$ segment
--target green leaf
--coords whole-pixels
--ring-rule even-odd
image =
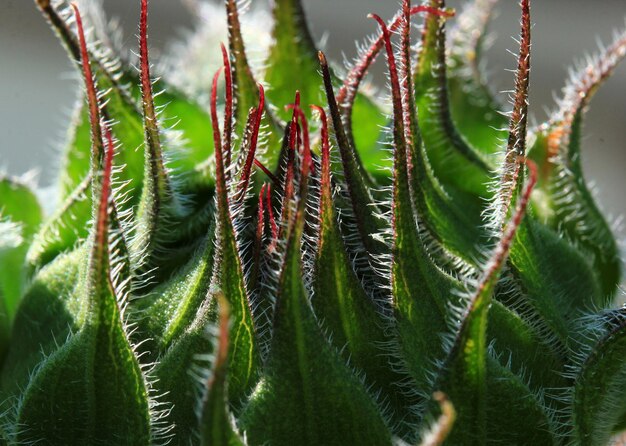
[[[101,184],[99,184],[100,196],[94,199],[96,219],[88,242],[89,256],[80,267],[79,282],[74,290],[80,300],[80,311],[78,317],[79,330],[42,362],[33,375],[18,403],[15,436],[16,443],[42,442],[63,445],[105,443],[115,443],[120,436],[137,445],[147,445],[155,432],[151,419],[147,385],[141,367],[129,343],[119,307],[123,292],[111,267],[116,251],[109,252],[109,215],[113,145],[109,136],[109,145]]]
[[[493,301],[489,312],[488,333],[488,341],[495,354],[503,361],[502,365],[519,375],[524,374],[528,377],[526,383],[534,392],[538,392],[545,388],[559,388],[567,386],[569,382],[561,375],[568,360],[568,355],[546,335],[528,315],[521,315],[498,301]]]
[[[26,265],[31,272],[47,265],[63,252],[70,250],[81,240],[87,236],[88,228],[87,223],[91,217],[91,200],[89,196],[91,192],[91,177],[87,176],[73,192],[41,226],[39,230],[34,236],[31,244],[26,255]]]
[[[80,309],[80,299],[74,291],[79,278],[79,265],[84,264],[86,253],[85,247],[81,246],[73,251],[59,255],[56,259],[38,271],[23,297],[14,320],[11,343],[7,354],[0,384],[1,393],[0,400],[17,395],[28,383],[31,370],[46,357],[58,348],[57,341],[66,339],[70,333],[79,329],[77,320]],[[33,325],[33,319],[39,322]]]
[[[448,81],[448,91],[452,121],[469,144],[485,156],[485,161],[492,167],[496,166],[494,155],[498,155],[503,142],[508,136],[506,132],[507,117],[502,113],[503,107],[498,98],[496,98],[489,84],[488,76],[485,72],[483,55],[489,35],[487,27],[492,18],[498,0],[474,0],[467,4],[456,18],[449,34]]]
[[[78,106],[78,128],[75,132],[70,132],[70,141],[66,159],[67,171],[61,175],[67,180],[67,184],[61,188],[62,197],[66,196],[61,207],[36,236],[27,256],[29,267],[38,268],[48,263],[60,253],[68,249],[87,236],[87,223],[91,216],[91,197],[88,190],[93,180],[93,173],[98,167],[103,151],[102,133],[100,124],[101,116],[99,101],[93,74],[101,83],[100,87],[112,89],[106,109],[102,110],[102,117],[111,118],[107,110],[111,109],[122,112],[116,116],[120,121],[121,128],[129,123],[121,118],[129,111],[123,106],[129,104],[129,99],[113,77],[99,64],[93,72],[81,21],[77,20],[78,39],[74,36],[65,22],[49,2],[38,2],[38,5],[67,48],[73,59],[81,61],[87,93],[86,97],[88,106]],[[117,160],[122,165],[127,164],[126,174],[130,173],[131,188],[136,177],[134,168],[138,165],[131,160],[137,156],[133,150],[118,156]],[[73,140],[83,142],[90,141],[89,145],[75,147]],[[91,194],[98,193],[92,189]]]
[[[601,288],[601,293],[593,302],[601,308],[609,304],[617,289],[622,273],[619,249],[611,229],[598,207],[585,179],[581,159],[581,150],[583,123],[586,110],[595,93],[626,55],[626,31],[622,31],[610,45],[572,76],[568,84],[564,89],[564,96],[559,103],[561,107],[551,116],[550,121],[541,126],[537,131],[537,139],[529,154],[542,166],[542,180],[536,202],[537,211],[543,221],[556,230],[563,233],[578,249],[591,254],[596,275]]]
[[[626,415],[626,364],[623,359],[626,354],[626,308],[607,313],[596,319],[595,324],[601,324],[596,335],[596,339],[580,364],[575,377],[576,381],[572,398],[572,410],[574,435],[577,443],[583,446],[607,445],[611,437]]]
[[[232,60],[232,81],[236,98],[234,109],[234,133],[240,141],[244,141],[245,125],[248,117],[249,111],[255,107],[259,101],[259,88],[248,62],[240,25],[237,1],[233,0],[226,0],[226,9],[228,23],[230,56]],[[281,126],[277,123],[270,106],[266,104],[262,116],[262,126],[268,129],[267,136],[267,151],[259,155],[269,167],[272,172],[278,168],[280,150],[273,149],[280,147]],[[274,103],[278,108],[278,113],[287,102]],[[230,157],[228,153],[226,165],[230,165]],[[296,88],[292,88],[289,92],[290,96]],[[243,151],[243,145],[237,151]],[[226,134],[225,128],[225,137],[232,138]],[[233,146],[233,152],[237,152]]]
[[[390,444],[391,438],[381,414],[381,410],[367,392],[365,386],[323,336],[310,306],[308,294],[303,285],[300,246],[304,223],[304,212],[301,208],[290,226],[285,256],[281,271],[279,289],[274,316],[272,341],[263,379],[258,384],[240,418],[240,426],[246,433],[251,444],[297,445],[339,445],[352,444],[375,445]]]
[[[6,335],[6,330],[10,325],[23,291],[26,275],[24,269],[24,265],[27,248],[42,220],[42,211],[35,195],[28,186],[8,177],[0,177],[0,236],[0,338]],[[0,346],[0,351],[4,350]]]
[[[422,49],[414,78],[416,99],[421,131],[428,156],[435,174],[445,186],[452,187],[459,191],[465,191],[474,196],[487,196],[486,183],[488,179],[488,168],[486,163],[458,132],[450,115],[445,54],[445,29],[440,16],[431,12],[426,18],[425,29],[422,35]],[[429,0],[428,5],[434,8],[444,9],[445,0]]]
[[[243,446],[244,442],[239,435],[231,417],[228,407],[227,388],[229,337],[229,311],[228,304],[223,295],[219,295],[220,318],[218,327],[219,331],[216,348],[216,354],[212,370],[206,384],[206,391],[203,399],[200,420],[200,427],[201,445],[206,446]]]
[[[562,441],[556,431],[554,422],[551,417],[551,409],[542,401],[541,394],[532,391],[521,377],[499,364],[495,359],[487,357],[487,389],[488,387],[486,414],[487,422],[487,441],[483,444],[494,445],[500,444],[519,445],[527,444],[553,446],[560,445]],[[462,436],[458,444],[467,444],[466,436]],[[451,436],[451,443],[453,443],[455,437]]]
[[[149,271],[154,270],[165,253],[164,245],[167,239],[171,240],[172,222],[188,217],[188,210],[183,208],[176,190],[172,184],[172,180],[165,168],[164,153],[161,130],[157,117],[153,94],[147,38],[148,5],[147,0],[141,0],[141,10],[139,39],[140,55],[140,72],[142,104],[142,112],[144,136],[144,170],[142,191],[137,213],[135,231],[130,248],[138,270],[143,273]]]
[[[106,105],[101,107],[103,118],[116,120],[115,133],[124,148],[116,154],[116,164],[126,166],[115,179],[125,183],[124,190],[130,198],[121,202],[122,211],[135,210],[141,196],[150,195],[147,191],[142,195],[144,171],[144,152],[135,150],[144,142],[144,131],[142,115],[137,103],[141,96],[138,76],[122,65],[119,71],[112,72],[108,60],[93,56],[95,52],[86,51],[93,61],[93,71],[97,86],[102,91],[108,91]],[[69,217],[63,212],[51,220],[33,247],[30,263],[34,266],[41,266],[86,236],[86,224],[88,220],[89,196],[83,200],[90,169],[89,158],[89,132],[98,125],[100,119],[90,119],[90,109],[81,103],[76,112],[73,126],[70,131],[64,163],[65,167],[61,175],[65,182],[62,186],[62,197],[67,197],[63,207],[72,211],[73,216]],[[182,119],[176,128],[183,140],[187,142],[188,150],[177,150],[174,143],[175,135],[168,129],[163,131],[167,152],[165,156],[174,160],[167,165],[175,172],[185,173],[177,178],[177,190],[188,194],[211,193],[213,188],[212,173],[201,164],[211,156],[212,148],[207,114],[197,104],[171,88],[163,81],[159,81],[155,88],[167,88],[167,92],[156,97],[155,106],[159,107],[168,104],[162,115],[162,123],[173,123],[177,119]],[[189,237],[206,231],[209,222],[202,220],[204,201],[189,200],[191,215],[184,221],[176,221],[167,239],[174,247],[184,244]],[[71,31],[67,23],[53,7],[48,4],[40,6],[74,59],[82,61],[80,43]],[[95,88],[90,95],[90,105],[93,114],[94,95]],[[143,210],[148,209],[144,199]],[[92,137],[91,141],[98,141],[98,137]],[[147,220],[152,223],[156,218]]]
[[[524,313],[547,333],[552,337],[552,342],[561,344],[561,348],[575,345],[571,342],[580,335],[575,328],[575,319],[593,303],[601,293],[590,265],[589,259],[554,232],[531,219],[526,219],[522,224],[511,249],[510,262],[512,269],[511,273],[520,290],[508,296],[502,296],[502,301],[507,305],[517,309],[518,313]]]
[[[346,184],[349,198],[349,205],[353,215],[357,229],[359,240],[369,254],[378,254],[385,251],[385,247],[372,236],[381,233],[384,223],[378,216],[380,212],[372,195],[371,182],[367,173],[363,168],[355,150],[351,145],[346,133],[332,86],[332,79],[328,63],[324,54],[321,51],[318,55],[321,67],[327,101],[333,126],[334,133],[341,156],[342,175]]]
[[[528,202],[537,177],[536,168],[532,164],[533,174],[521,197],[511,220],[506,227],[488,262],[471,298],[469,306],[462,318],[456,338],[436,383],[437,388],[449,396],[459,415],[450,437],[452,443],[474,444],[479,445],[486,444],[489,437],[488,407],[493,404],[494,397],[498,397],[497,393],[492,393],[490,384],[487,345],[487,327],[490,309],[496,285],[514,239],[525,213]],[[493,439],[500,439],[498,435]]]
[[[454,263],[459,263],[456,259],[462,259],[471,264],[475,264],[479,255],[477,242],[487,238],[482,229],[483,225],[480,206],[474,201],[456,193],[453,188],[449,193],[434,174],[425,149],[418,121],[417,111],[412,84],[406,80],[399,85],[403,98],[397,102],[403,106],[394,107],[394,121],[402,119],[404,123],[404,141],[396,139],[396,144],[405,145],[411,196],[417,218],[427,231],[422,232],[425,240],[432,238],[436,245],[445,248],[446,253],[436,248],[431,250],[433,258],[438,259],[442,267],[454,270],[461,269]],[[399,79],[411,79],[411,46],[410,3],[404,2],[401,26],[401,61]],[[389,31],[383,31],[383,37],[388,54],[391,48]],[[439,13],[445,15],[445,10]]]
[[[205,326],[215,318],[215,311],[210,286],[213,273],[214,247],[214,226],[207,236],[200,244],[188,262],[167,281],[157,286],[148,294],[137,300],[132,309],[138,328],[132,339],[137,343],[142,343],[138,350],[156,364],[153,374],[157,380],[154,385],[155,390],[172,406],[165,419],[169,425],[174,426],[171,433],[181,441],[194,440],[197,428],[196,399],[196,381],[190,373],[190,366],[196,356],[208,352],[212,345],[205,335]],[[150,340],[145,339],[146,333],[150,333]]]
[[[390,279],[394,313],[396,317],[396,327],[401,350],[406,366],[418,389],[429,389],[433,363],[444,358],[444,352],[440,337],[448,331],[446,322],[452,297],[459,284],[434,264],[418,231],[417,220],[413,209],[407,157],[408,151],[401,86],[388,30],[380,17],[371,15],[380,25],[384,33],[393,102],[393,117],[394,169],[391,218],[392,223],[393,243],[391,250],[391,275]]]
[[[223,149],[217,114],[217,82],[221,73],[217,72],[213,81],[211,99],[211,116],[213,125],[216,162],[216,199],[217,203],[216,220],[217,225],[216,248],[213,276],[210,284],[225,295],[232,310],[231,340],[229,355],[230,368],[229,377],[229,393],[232,404],[238,405],[257,382],[260,364],[260,357],[256,336],[237,238],[231,214],[226,178]],[[226,71],[230,71],[229,60],[225,58]]]
[[[385,348],[395,342],[389,332],[389,323],[384,320],[372,297],[368,296],[351,263],[338,223],[337,216],[333,203],[330,170],[330,147],[325,113],[318,107],[322,120],[322,155],[320,200],[318,205],[319,231],[313,271],[313,297],[311,301],[313,309],[323,328],[327,329],[331,335],[332,343],[356,367],[364,372],[366,382],[372,385],[374,389],[382,391],[381,396],[390,405],[392,421],[399,424],[406,423],[405,414],[415,402],[401,392],[400,383],[408,377],[394,371],[391,365],[392,356]],[[401,426],[401,431],[406,432],[406,426]]]
[[[273,43],[265,64],[267,68],[263,80],[272,87],[268,92],[269,101],[278,107],[278,114],[284,122],[289,119],[288,111],[283,111],[283,107],[291,102],[294,91],[299,90],[304,104],[317,104],[321,102],[322,80],[318,73],[317,49],[308,27],[302,4],[299,0],[277,0],[274,4],[273,10],[274,26],[272,34]]]
[[[94,73],[100,91],[109,91],[106,105],[102,107],[104,115],[116,121],[115,134],[126,150],[116,155],[116,164],[126,164],[128,170],[126,180],[130,180],[132,189],[140,187],[143,174],[143,157],[141,152],[135,150],[143,141],[141,112],[138,106],[141,96],[139,77],[133,68],[118,60],[113,49],[106,46],[110,29],[99,29],[96,25],[96,34],[106,43],[99,43],[98,50],[89,51],[94,64]],[[213,185],[212,173],[201,166],[211,155],[213,147],[208,126],[208,114],[193,100],[175,89],[162,78],[155,82],[155,89],[160,92],[155,99],[155,107],[163,107],[161,118],[164,123],[171,123],[187,143],[182,154],[171,149],[173,155],[169,165],[174,171],[186,173],[181,179],[182,189],[188,192],[200,192]],[[89,171],[89,113],[80,100],[69,129],[60,180],[63,199],[68,197]],[[70,30],[69,23],[61,18],[66,12],[56,10],[47,2],[38,2],[40,8],[67,49],[73,61],[81,62],[79,42]],[[90,4],[88,9],[96,9],[94,16],[105,14],[99,6]],[[131,200],[139,198],[137,193]]]
[[[25,268],[25,261],[29,245],[42,220],[42,211],[34,192],[26,185],[17,180],[0,175],[0,368],[8,348],[11,329],[15,315],[29,277]]]

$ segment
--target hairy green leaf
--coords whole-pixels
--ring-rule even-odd
[[[303,286],[300,246],[304,223],[304,216],[301,208],[290,228],[280,282],[280,291],[275,310],[270,355],[266,364],[264,377],[257,386],[241,416],[241,427],[247,434],[252,444],[263,444],[270,442],[275,445],[336,445],[353,444],[376,445],[390,443],[390,435],[376,403],[366,391],[365,386],[323,336],[310,306],[308,294]]]
[[[626,396],[624,390],[626,386],[626,366],[623,359],[626,352],[626,310],[622,309],[604,314],[596,323],[601,324],[597,338],[584,358],[576,375],[576,382],[572,399],[572,418],[576,442],[581,445],[604,445],[608,443],[612,434],[626,414]]]

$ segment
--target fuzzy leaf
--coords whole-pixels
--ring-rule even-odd
[[[509,298],[503,297],[504,303],[518,309],[518,312],[530,312],[535,322],[554,337],[554,342],[560,342],[562,346],[571,345],[573,337],[579,336],[575,329],[575,318],[585,311],[591,303],[601,295],[600,289],[591,269],[589,260],[555,233],[528,218],[521,226],[511,250],[510,263],[513,268],[512,275],[519,284],[521,293],[515,293]]]
[[[480,206],[472,200],[465,200],[462,196],[456,195],[453,188],[449,193],[441,184],[433,172],[425,150],[419,125],[413,87],[410,81],[412,77],[410,2],[404,1],[401,25],[401,61],[398,81],[400,97],[393,100],[402,106],[394,107],[394,121],[403,119],[404,141],[398,135],[394,136],[395,143],[406,146],[408,174],[411,185],[410,190],[416,216],[428,231],[423,233],[425,239],[433,239],[440,249],[432,249],[432,256],[442,262],[440,266],[453,269],[458,269],[449,253],[471,264],[479,257],[478,246],[486,236],[483,232]],[[383,31],[383,38],[388,54],[391,50],[390,31]],[[421,6],[423,12],[432,12],[429,7]],[[436,11],[445,17],[446,11]],[[440,252],[442,246],[448,253]]]
[[[148,0],[141,0],[141,9],[139,42],[140,54],[140,76],[141,84],[143,128],[144,132],[144,170],[142,191],[137,213],[137,224],[130,248],[138,268],[142,272],[150,271],[155,269],[164,253],[165,238],[171,238],[172,222],[187,217],[187,211],[181,206],[178,195],[172,184],[172,180],[165,168],[164,153],[162,142],[162,135],[157,117],[153,96],[147,38]]]
[[[498,301],[493,301],[489,311],[489,320],[487,329],[488,341],[493,351],[512,372],[518,374],[526,374],[528,378],[526,384],[534,391],[538,392],[545,388],[556,388],[568,386],[568,381],[562,375],[568,356],[558,343],[554,343],[528,315],[521,315]]]
[[[206,392],[203,399],[200,421],[201,431],[201,445],[206,446],[243,446],[244,442],[240,437],[232,421],[230,412],[228,408],[227,387],[229,339],[229,310],[227,302],[224,297],[220,295],[219,300],[220,313],[219,322],[219,336],[217,341],[215,358],[211,373],[206,386]]]
[[[624,360],[626,353],[626,308],[605,314],[596,323],[602,324],[597,339],[584,359],[576,376],[576,382],[572,401],[573,423],[577,445],[591,446],[608,444],[612,434],[626,415],[626,364]]]
[[[62,175],[63,183],[61,196],[66,197],[61,212],[47,223],[38,236],[29,253],[29,263],[35,267],[43,266],[58,254],[86,236],[86,223],[89,218],[90,197],[87,192],[89,169],[89,134],[95,122],[90,116],[93,111],[94,98],[93,89],[89,96],[90,107],[80,104],[75,114],[69,136]],[[137,107],[140,96],[138,77],[126,67],[122,67],[119,72],[110,72],[110,65],[104,60],[93,56],[96,52],[88,49],[87,53],[93,60],[93,74],[97,84],[96,89],[108,92],[105,105],[101,107],[103,118],[116,120],[115,132],[124,149],[116,153],[116,164],[126,166],[115,178],[128,183],[123,190],[130,191],[129,200],[122,201],[120,212],[132,209],[139,201],[144,175],[144,157],[142,152],[134,150],[142,144],[144,137],[141,110]],[[155,85],[158,89],[166,87],[168,91],[161,95],[157,95],[154,106],[159,107],[168,104],[163,113],[163,122],[172,123],[177,117],[182,119],[177,126],[183,139],[189,142],[189,150],[182,155],[168,148],[168,154],[175,158],[169,166],[175,171],[185,172],[178,182],[181,191],[189,193],[211,193],[214,183],[211,172],[199,165],[209,157],[212,151],[210,132],[206,125],[207,115],[199,106],[168,86],[161,80]],[[57,32],[75,60],[82,61],[80,44],[58,12],[48,2],[40,2],[40,7]],[[206,231],[209,222],[202,220],[203,210],[193,209],[194,213],[190,218],[176,226],[170,234],[173,246],[185,242],[185,237]],[[172,133],[168,129],[166,141],[169,146],[172,142]]]
[[[252,444],[294,445],[335,445],[356,444],[373,445],[390,444],[391,438],[379,409],[365,389],[364,385],[323,336],[311,309],[308,296],[301,279],[303,275],[300,246],[304,223],[303,208],[297,212],[296,221],[291,223],[283,266],[281,272],[278,298],[275,310],[270,354],[266,366],[264,377],[257,386],[241,416],[240,425],[246,433]]]
[[[236,0],[228,0],[225,3],[228,22],[229,45],[232,67],[232,73],[233,93],[235,97],[233,114],[235,118],[232,124],[234,133],[240,140],[244,141],[245,127],[249,111],[255,107],[259,101],[259,88],[248,61],[242,35],[238,8]],[[269,167],[271,171],[275,171],[279,162],[279,151],[274,149],[280,146],[280,126],[276,121],[268,105],[263,105],[262,122],[262,127],[270,130],[266,133],[268,150],[260,156]],[[231,136],[227,135],[228,129],[224,128],[226,147],[230,144]],[[230,166],[230,155],[227,151],[226,158],[226,166]],[[280,108],[287,103],[276,103]],[[244,148],[240,146],[238,151],[242,152]],[[233,146],[233,153],[237,152]]]
[[[139,78],[134,69],[117,60],[113,49],[100,42],[97,50],[90,48],[89,53],[94,64],[93,71],[99,91],[108,91],[107,103],[103,108],[104,114],[116,121],[115,134],[122,143],[125,150],[116,154],[116,164],[126,165],[126,173],[123,179],[130,180],[130,188],[136,190],[141,184],[143,173],[143,157],[141,152],[135,150],[143,141],[141,112],[138,106],[141,95],[139,84]],[[161,93],[155,98],[155,105],[159,108],[168,105],[163,109],[162,118],[164,122],[175,124],[176,129],[182,133],[182,138],[188,142],[188,149],[183,156],[174,156],[170,166],[175,170],[186,172],[183,183],[189,191],[201,191],[213,185],[213,180],[209,173],[199,165],[207,159],[213,151],[213,147],[209,129],[204,125],[208,120],[208,115],[198,104],[175,89],[161,78],[155,85],[155,89]],[[61,197],[68,198],[88,173],[90,121],[88,110],[80,100],[69,128],[61,176]],[[38,0],[37,3],[68,51],[72,60],[78,63],[82,61],[80,46],[78,40],[71,31],[67,21],[62,18],[67,12],[56,10],[48,1]],[[134,193],[130,200],[136,199],[140,196]],[[98,5],[89,5],[89,7],[98,9]],[[107,42],[108,36],[104,35],[103,41]]]
[[[518,204],[512,219],[507,226],[490,259],[471,299],[469,307],[461,320],[461,325],[436,386],[447,394],[460,413],[450,436],[452,442],[463,440],[464,444],[485,444],[488,438],[488,420],[487,409],[492,403],[489,399],[492,394],[488,385],[489,379],[487,352],[487,327],[492,299],[496,285],[517,231],[524,216],[531,193],[537,179],[536,168],[533,163],[531,178]]]
[[[28,383],[31,371],[46,357],[58,348],[57,341],[66,339],[70,333],[79,329],[77,320],[80,310],[80,300],[74,291],[79,277],[79,265],[83,263],[87,253],[83,246],[73,251],[62,254],[38,272],[23,296],[14,320],[11,343],[8,350],[0,384],[0,401],[17,395]],[[37,320],[38,324],[32,324],[32,320]]]
[[[434,361],[443,359],[443,348],[440,341],[442,334],[447,331],[446,320],[449,310],[450,298],[459,284],[436,266],[432,260],[419,233],[416,218],[413,210],[407,159],[406,125],[403,116],[403,106],[400,82],[388,29],[380,17],[373,15],[369,15],[378,22],[384,32],[393,103],[393,112],[394,172],[392,198],[392,222],[393,240],[390,277],[391,289],[400,347],[409,372],[416,383],[418,389],[428,389],[431,367]]]
[[[209,291],[213,272],[214,242],[214,227],[186,265],[178,271],[166,282],[156,287],[147,295],[142,297],[133,307],[137,319],[138,329],[133,338],[137,343],[143,341],[139,350],[157,364],[153,373],[157,380],[154,387],[172,407],[165,418],[168,424],[174,426],[171,433],[181,441],[194,439],[197,424],[196,405],[196,383],[190,372],[190,365],[196,356],[209,350],[211,345],[204,332],[206,324],[213,320],[215,316],[214,306]],[[152,339],[145,341],[145,333],[150,333]]]
[[[486,196],[487,165],[477,153],[460,135],[453,122],[450,114],[445,55],[445,30],[443,20],[438,14],[429,13],[426,20],[425,29],[422,35],[422,49],[419,62],[414,74],[417,106],[422,134],[427,153],[436,176],[447,186],[462,191],[470,192],[474,196]],[[428,5],[442,10],[445,6],[445,0],[429,0]]]
[[[561,444],[560,440],[550,416],[550,410],[541,399],[541,395],[532,392],[521,377],[515,374],[492,358],[487,357],[487,405],[486,409],[487,427],[486,433],[488,441],[479,444],[539,445],[554,446]],[[462,436],[459,444],[469,444],[467,436]],[[450,438],[452,445],[460,432],[453,433]]]
[[[214,76],[211,99],[211,116],[213,125],[216,162],[216,198],[217,204],[216,219],[217,225],[216,248],[212,285],[221,291],[227,299],[232,311],[231,339],[229,357],[230,369],[229,378],[231,402],[237,404],[247,395],[258,379],[260,358],[247,289],[234,226],[231,214],[225,170],[223,151],[216,106],[217,96],[217,84],[220,72]],[[225,71],[230,72],[229,59],[225,57]],[[228,90],[233,85],[227,85]]]
[[[113,145],[110,135],[102,181],[99,185],[100,196],[94,199],[96,219],[88,244],[89,253],[81,268],[80,279],[74,291],[80,300],[79,330],[42,362],[32,377],[17,407],[15,439],[18,443],[44,442],[50,444],[76,444],[115,443],[120,436],[131,440],[130,444],[143,445],[150,441],[152,430],[147,386],[139,363],[129,343],[118,305],[119,288],[115,288],[115,279],[112,275],[109,247],[109,215]]]
[[[372,195],[368,174],[362,167],[357,153],[350,143],[342,121],[332,85],[332,79],[327,60],[322,51],[318,55],[322,71],[322,76],[335,137],[340,151],[343,174],[348,192],[351,209],[353,213],[360,241],[370,254],[377,254],[384,251],[382,244],[373,238],[373,235],[380,233],[384,224],[378,216],[378,210]]]
[[[493,155],[497,155],[503,141],[507,136],[506,132],[507,122],[506,116],[502,113],[503,107],[499,100],[494,95],[485,72],[483,55],[489,35],[487,29],[498,0],[473,0],[467,4],[456,18],[449,34],[448,82],[451,117],[459,131],[468,142],[482,154],[487,155],[484,160],[491,166],[495,166]]]
[[[42,225],[35,235],[26,255],[26,261],[29,272],[49,264],[59,255],[75,246],[78,241],[84,239],[87,235],[86,224],[91,216],[91,200],[89,196],[91,192],[91,179],[88,175],[82,182],[54,213]]]
[[[293,91],[298,90],[302,96],[303,103],[308,104],[320,103],[322,82],[318,74],[317,50],[307,24],[302,4],[299,0],[277,0],[273,7],[274,26],[272,34],[273,42],[266,64],[267,68],[265,73],[264,80],[273,87],[268,93],[269,100],[280,108],[292,101]],[[279,115],[284,121],[289,118],[287,113],[279,111]]]
[[[621,264],[617,243],[609,225],[599,209],[585,179],[581,161],[584,115],[595,93],[606,79],[610,77],[616,67],[626,56],[626,31],[622,31],[616,38],[613,43],[574,74],[564,89],[564,96],[561,100],[559,109],[552,115],[550,120],[538,129],[536,142],[529,154],[543,167],[539,193],[536,198],[536,208],[542,220],[555,229],[563,232],[573,244],[584,251],[592,254],[594,269],[601,287],[601,293],[594,302],[601,307],[607,305],[614,295],[621,278]]]
[[[314,266],[313,279],[314,295],[312,299],[312,306],[316,316],[323,322],[322,326],[332,334],[332,343],[338,350],[342,350],[353,365],[365,372],[366,382],[381,390],[381,395],[390,405],[393,421],[398,422],[407,421],[402,419],[412,402],[400,390],[400,382],[406,377],[396,372],[390,367],[391,355],[383,349],[393,342],[383,317],[371,296],[368,296],[351,263],[338,223],[332,195],[330,171],[330,148],[325,114],[322,109],[318,108],[322,118],[322,147],[321,186],[319,208],[319,232]]]

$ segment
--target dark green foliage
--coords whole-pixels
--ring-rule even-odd
[[[530,1],[521,1],[521,39],[508,132],[499,99],[490,92],[479,64],[485,30],[497,0],[474,0],[458,18],[439,0],[416,6],[406,0],[388,25],[376,15],[378,33],[345,76],[330,65],[311,37],[300,0],[275,1],[273,40],[262,74],[249,65],[236,0],[226,0],[229,43],[222,46],[222,68],[202,87],[210,106],[171,87],[167,73],[155,83],[151,77],[147,38],[148,0],[140,0],[139,75],[106,44],[85,38],[80,15],[60,2],[35,1],[83,72],[85,89],[70,126],[60,177],[58,211],[44,220],[32,189],[18,181],[0,177],[0,444],[108,445],[193,444],[228,446],[253,445],[441,444],[604,445],[626,424],[626,315],[610,306],[622,274],[617,244],[585,183],[580,161],[583,117],[592,95],[626,53],[625,33],[569,82],[556,112],[541,126],[528,130],[531,34]],[[390,112],[359,88],[372,62],[384,52],[392,98]],[[411,25],[417,15],[425,15],[420,50],[415,58]],[[96,28],[95,36],[106,36],[109,30]],[[205,51],[220,51],[213,41]]]

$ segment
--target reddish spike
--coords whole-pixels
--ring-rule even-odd
[[[112,165],[114,150],[114,145],[110,129],[106,126],[105,131],[107,143],[107,150],[105,150],[104,159],[104,167],[101,190],[101,194],[97,217],[96,230],[95,246],[101,248],[107,246],[108,232],[108,209],[111,190],[111,181]],[[103,263],[99,261],[98,263]]]
[[[275,242],[278,238],[278,234],[279,232],[277,223],[274,215],[273,208],[271,200],[271,186],[269,183],[267,186],[265,198],[266,198],[266,204],[270,225],[272,236],[272,238]]]
[[[226,170],[230,166],[232,149],[232,133],[233,111],[233,85],[232,74],[229,55],[224,44],[222,42],[221,48],[225,73],[225,81],[226,97],[224,123],[224,138],[225,160],[225,166]]]
[[[415,110],[414,104],[410,102],[414,100],[412,85],[411,60],[410,50],[411,48],[411,38],[410,29],[411,31],[410,16],[411,0],[403,0],[402,15],[401,48],[402,63],[401,76],[402,81],[401,86],[404,100],[402,109],[405,129],[405,136],[407,141],[407,145],[412,146],[412,110]]]
[[[521,0],[522,18],[520,49],[516,78],[516,87],[513,108],[510,119],[508,143],[504,160],[505,170],[501,180],[501,190],[502,212],[503,218],[507,217],[515,188],[516,189],[521,166],[518,161],[525,156],[526,146],[528,111],[528,95],[530,72],[531,25],[530,20],[530,7],[529,0]],[[511,166],[510,170],[507,166]]]
[[[213,136],[215,148],[216,168],[216,183],[218,190],[218,200],[222,200],[222,196],[226,197],[224,188],[226,184],[224,172],[223,153],[217,110],[217,91],[219,78],[224,68],[222,66],[216,73],[213,78],[210,103],[211,120],[213,129]],[[227,207],[227,203],[223,203],[224,209]]]
[[[294,111],[292,122],[290,126],[290,137],[286,172],[284,180],[284,191],[283,204],[281,212],[281,222],[285,223],[291,220],[289,216],[290,205],[289,205],[294,195],[294,179],[295,175],[294,171],[295,159],[296,142],[298,135],[298,128],[297,123],[293,122],[296,120],[296,115]]]
[[[303,176],[308,175],[313,168],[313,162],[311,153],[309,133],[308,121],[305,114],[300,107],[293,104],[287,105],[287,109],[293,109],[298,119],[300,124],[299,129],[301,128],[302,132],[302,140],[298,140],[298,144],[303,144],[303,161],[302,172]],[[308,169],[304,172],[305,167]]]
[[[260,246],[265,229],[265,213],[264,204],[265,202],[264,197],[267,185],[263,184],[260,191],[259,195],[258,212],[258,218],[256,236],[257,244],[258,242]]]
[[[311,105],[311,108],[319,113],[320,118],[322,125],[321,129],[322,149],[321,185],[323,190],[327,190],[330,191],[330,147],[328,131],[328,123],[326,114],[323,108],[316,105]]]
[[[525,140],[527,120],[527,104],[529,84],[530,64],[530,46],[531,36],[530,13],[529,0],[522,0],[522,25],[520,45],[520,54],[518,60],[516,83],[516,92],[514,105],[511,118],[511,123],[509,143],[509,149],[513,155],[525,156]]]
[[[254,164],[264,172],[266,176],[271,179],[274,184],[278,184],[278,180],[269,169],[262,164],[256,157],[254,160]]]
[[[144,113],[147,120],[152,122],[156,128],[156,115],[154,107],[149,58],[147,39],[147,27],[148,5],[148,0],[141,0],[140,33],[140,61],[141,83],[143,95],[143,101]]]
[[[375,61],[384,44],[384,36],[382,31],[378,38],[373,42],[368,50],[354,66],[347,76],[337,95],[337,102],[350,108],[354,101],[359,86],[372,63]],[[450,10],[443,10],[436,8],[425,6],[417,6],[410,9],[410,15],[414,15],[423,12],[436,15],[443,17],[450,17],[454,16],[454,12]],[[389,29],[393,32],[397,31],[403,20],[403,14],[398,14],[389,25]]]
[[[302,138],[304,143],[303,146],[303,161],[302,170],[301,174],[303,178],[307,177],[309,173],[312,169],[313,163],[311,152],[310,143],[308,122],[306,117],[303,111],[298,106],[297,111],[299,121],[302,128]]]
[[[250,148],[247,156],[242,175],[242,180],[239,191],[240,196],[239,199],[243,199],[250,180],[252,165],[254,160],[257,147],[259,131],[261,125],[262,117],[265,105],[265,95],[263,86],[258,83],[259,91],[259,102],[258,106],[254,112],[254,124],[252,132],[252,136],[250,142]]]
[[[70,3],[75,15],[80,45],[82,66],[89,106],[90,124],[91,129],[93,150],[92,155],[92,166],[97,166],[102,148],[102,132],[100,122],[100,112],[96,88],[89,58],[82,19],[79,9],[75,3]]]
[[[568,147],[572,124],[579,111],[587,106],[602,83],[609,78],[617,66],[626,56],[626,31],[622,31],[612,44],[602,51],[596,58],[591,60],[583,69],[578,71],[575,76],[564,89],[565,92],[560,110],[548,121],[547,128],[553,128],[549,136],[549,158],[557,155],[561,147]]]
[[[295,99],[294,103],[296,107],[299,107],[301,102],[301,95],[299,90],[297,90],[295,94]]]
[[[300,106],[300,92],[296,91],[294,104],[295,104],[290,127],[289,148],[288,153],[287,166],[285,178],[285,190],[283,212],[285,211],[287,204],[290,200],[293,194],[293,189],[295,157],[295,152],[297,144],[298,132],[297,115],[295,111]]]
[[[368,17],[377,21],[382,30],[389,68],[392,93],[393,105],[395,117],[394,122],[398,129],[400,135],[405,135],[404,123],[402,116],[402,112],[403,108],[401,91],[396,62],[391,42],[391,39],[389,31],[384,21],[377,14],[369,14]]]

